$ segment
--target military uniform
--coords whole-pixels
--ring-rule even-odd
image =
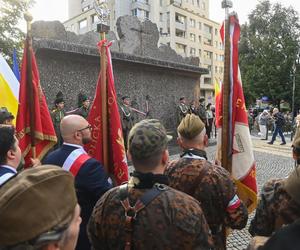
[[[251,235],[271,236],[273,232],[281,227],[282,225],[289,224],[300,218],[300,204],[293,200],[284,187],[284,179],[275,179],[269,181],[263,186],[259,203],[257,207],[255,215],[253,219],[250,224],[249,231]]]
[[[164,250],[201,249],[210,249],[212,246],[212,241],[209,233],[209,229],[199,203],[191,197],[171,188],[166,188],[168,189],[155,199],[146,207],[140,211],[134,223],[134,227],[132,243],[132,249],[160,249]],[[98,202],[95,207],[89,223],[88,230],[90,239],[94,249],[98,250],[103,249],[107,250],[112,249],[124,249],[125,241],[125,222],[124,209],[121,205],[120,190],[118,186],[104,195]],[[146,185],[142,187],[134,187],[129,189],[129,198],[132,204],[152,187]],[[142,181],[139,185],[143,185]]]
[[[152,171],[157,170],[155,174],[150,171],[143,173],[136,171],[133,174],[127,185],[115,188],[107,192],[97,203],[95,207],[88,226],[88,232],[93,248],[98,250],[103,249],[107,250],[112,249],[160,249],[164,250],[189,249],[212,249],[212,241],[208,226],[198,201],[191,197],[181,192],[167,186],[168,181],[166,176],[161,173],[161,164],[165,165],[167,160],[167,144],[170,139],[167,135],[165,128],[156,120],[151,120],[143,120],[135,125],[129,133],[128,144],[134,167],[135,167],[135,161],[143,162],[149,166],[144,168],[145,172],[149,167]],[[150,158],[162,154],[159,162],[153,164]],[[126,190],[124,197],[124,186]]]
[[[122,128],[124,140],[125,148],[127,149],[128,136],[130,131],[134,124],[134,115],[129,106],[124,104],[121,104],[120,106],[121,114],[121,118]],[[128,99],[130,98],[126,96],[122,98],[123,100],[128,98]]]
[[[177,107],[177,119],[178,125],[182,119],[189,113],[189,108],[186,104],[182,103],[180,103]]]
[[[174,188],[190,195],[199,201],[211,230],[216,250],[217,249],[226,249],[224,229],[228,227],[235,229],[243,229],[247,223],[248,215],[246,207],[241,203],[236,195],[236,188],[228,172],[224,168],[211,164],[206,158],[206,154],[204,151],[196,150],[188,150],[179,160],[175,160],[170,163],[165,172],[165,173],[169,178],[170,183],[169,185]]]
[[[206,109],[205,105],[204,103],[200,103],[198,110],[198,115],[204,124],[207,124]]]
[[[52,110],[51,115],[52,120],[56,134],[57,138],[57,142],[56,147],[58,147],[62,145],[63,141],[62,136],[61,138],[60,127],[60,123],[63,118],[66,114],[64,110],[59,110],[57,107],[56,109]]]
[[[82,106],[78,108],[71,114],[76,114],[81,116],[86,119],[87,119],[89,113],[89,109],[86,108]]]

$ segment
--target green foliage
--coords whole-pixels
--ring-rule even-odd
[[[23,15],[34,2],[33,1],[17,0],[1,0],[0,7],[0,48],[1,52],[5,57],[7,59],[11,58],[13,50],[13,48],[16,48],[19,54],[22,50],[23,43],[25,35],[18,26],[20,20],[23,19]]]
[[[292,99],[293,65],[299,53],[299,44],[300,30],[298,13],[291,7],[283,7],[280,3],[272,4],[267,0],[259,3],[249,16],[249,22],[242,26],[241,30],[240,53],[240,64],[243,81],[244,90],[247,104],[255,102],[255,99],[265,96],[269,97],[275,105],[279,105],[280,100],[285,100],[291,103]],[[297,82],[300,83],[300,78]]]

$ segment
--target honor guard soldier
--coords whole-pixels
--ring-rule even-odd
[[[97,203],[95,207],[88,226],[89,237],[93,248],[98,250],[103,249],[107,250],[120,249],[141,249],[145,250],[160,249],[162,250],[167,249],[179,250],[186,249],[212,249],[212,241],[208,226],[200,206],[199,202],[190,196],[167,186],[168,182],[167,178],[163,173],[166,165],[169,159],[167,144],[170,139],[165,129],[159,121],[154,119],[148,120],[146,119],[136,124],[130,131],[128,141],[128,153],[131,158],[135,170],[128,183],[115,188],[107,192]]]
[[[55,103],[54,101],[55,107],[51,112],[51,116],[56,134],[57,138],[57,143],[55,146],[55,148],[57,148],[62,145],[63,140],[62,139],[60,129],[60,123],[66,114],[65,110],[64,109],[65,103],[63,95],[64,94],[60,91],[59,91],[56,96]]]
[[[121,119],[123,134],[125,147],[127,150],[127,145],[128,135],[130,131],[134,124],[134,117],[133,113],[131,109],[131,101],[129,96],[123,96],[122,99],[122,104],[120,105],[121,113]]]
[[[300,219],[300,168],[299,170],[300,162],[300,134],[295,138],[292,145],[293,149],[293,158],[295,161],[295,168],[288,178],[282,179],[274,179],[266,182],[262,189],[259,203],[256,210],[256,214],[250,224],[249,231],[252,236],[256,235],[261,236],[271,236],[273,233],[284,225],[293,223],[295,220]]]
[[[15,117],[13,116],[11,112],[8,111],[6,107],[1,107],[0,110],[0,124],[11,125],[13,124],[13,121]]]
[[[184,117],[189,113],[189,108],[186,104],[186,100],[185,97],[180,97],[179,101],[179,105],[177,107],[177,117],[178,125]]]
[[[67,112],[68,116],[70,114],[74,114],[79,115],[86,119],[87,119],[89,113],[90,105],[90,101],[87,95],[80,93],[78,95],[78,108],[74,110]]]
[[[200,203],[212,233],[215,249],[220,250],[226,249],[225,229],[228,227],[235,229],[241,229],[245,227],[248,219],[248,213],[246,208],[237,195],[236,191],[236,187],[228,172],[224,168],[215,165],[207,160],[205,149],[208,143],[208,139],[206,133],[205,126],[198,116],[189,113],[181,122],[177,129],[178,135],[178,142],[183,151],[179,159],[170,162],[165,172],[169,179],[171,187],[186,193],[197,199]]]
[[[206,109],[205,104],[205,98],[203,97],[202,96],[199,100],[198,115],[204,124],[207,125]]]

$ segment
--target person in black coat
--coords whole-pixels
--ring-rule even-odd
[[[78,202],[81,207],[81,213],[82,221],[76,250],[87,250],[91,248],[86,231],[86,227],[94,206],[100,197],[108,190],[112,187],[111,182],[104,170],[104,169],[100,162],[88,155],[83,146],[91,141],[91,125],[82,117],[78,115],[70,115],[63,118],[60,126],[61,132],[64,142],[62,146],[56,150],[52,152],[44,159],[43,164],[50,164],[59,166],[66,170],[71,172],[75,178],[75,185]]]

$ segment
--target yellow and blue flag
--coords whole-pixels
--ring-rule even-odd
[[[10,113],[11,112],[16,118],[18,109],[19,92],[20,84],[10,67],[7,63],[3,56],[0,53],[0,107],[6,107]]]

